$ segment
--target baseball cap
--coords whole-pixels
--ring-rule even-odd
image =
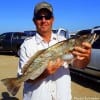
[[[36,16],[38,12],[42,9],[46,9],[52,13],[53,15],[53,10],[52,5],[46,2],[41,2],[37,4],[34,9],[34,16]]]

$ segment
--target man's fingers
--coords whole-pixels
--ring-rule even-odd
[[[88,49],[91,49],[92,46],[90,46],[92,45],[86,42],[84,42],[83,41],[82,46]]]
[[[86,58],[87,58],[91,57],[89,56],[91,53],[91,44],[90,44],[86,42],[82,43],[82,45],[84,47],[78,47],[78,46],[74,48],[74,51],[72,52],[74,56],[76,56],[77,59],[82,60]]]
[[[50,73],[52,73],[56,71],[57,69],[61,67],[61,66],[64,62],[59,58],[57,58],[56,61],[49,61],[48,66],[48,68],[47,68]]]

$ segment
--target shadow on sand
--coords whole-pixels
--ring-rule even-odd
[[[98,83],[94,81],[88,79],[84,77],[71,73],[71,77],[72,81],[77,83],[87,88],[89,88],[99,93],[100,91],[100,83]]]
[[[8,92],[2,92],[2,98],[0,100],[20,100],[17,98],[9,95]]]
[[[4,56],[8,55],[10,56],[14,56],[18,57],[19,56],[15,53],[11,52],[1,52],[0,50],[0,55],[6,55]]]

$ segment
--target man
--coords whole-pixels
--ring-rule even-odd
[[[58,58],[56,61],[50,61],[47,68],[40,77],[35,80],[34,81],[30,79],[25,82],[24,85],[24,100],[71,100],[71,82],[70,73],[68,68],[68,64]],[[36,35],[24,41],[24,42],[21,46],[20,53],[20,57],[18,70],[18,74],[20,75],[22,74],[21,71],[23,67],[24,64],[28,61],[30,57],[36,53],[37,51],[48,47],[55,44],[56,43],[65,39],[63,36],[59,36],[59,38],[58,40],[57,35],[52,32],[52,27],[54,20],[53,9],[51,5],[46,2],[41,2],[35,6],[34,11],[33,21],[36,26],[37,33],[36,34]],[[85,66],[89,63],[91,51],[91,45],[87,43],[83,43],[83,45],[84,49],[79,47],[75,47],[75,49],[72,54],[76,56],[76,58],[73,62],[74,65],[81,68]]]

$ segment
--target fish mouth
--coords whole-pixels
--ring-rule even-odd
[[[95,33],[91,34],[94,35],[90,38],[91,44],[95,43],[93,42],[100,38],[100,36]]]

